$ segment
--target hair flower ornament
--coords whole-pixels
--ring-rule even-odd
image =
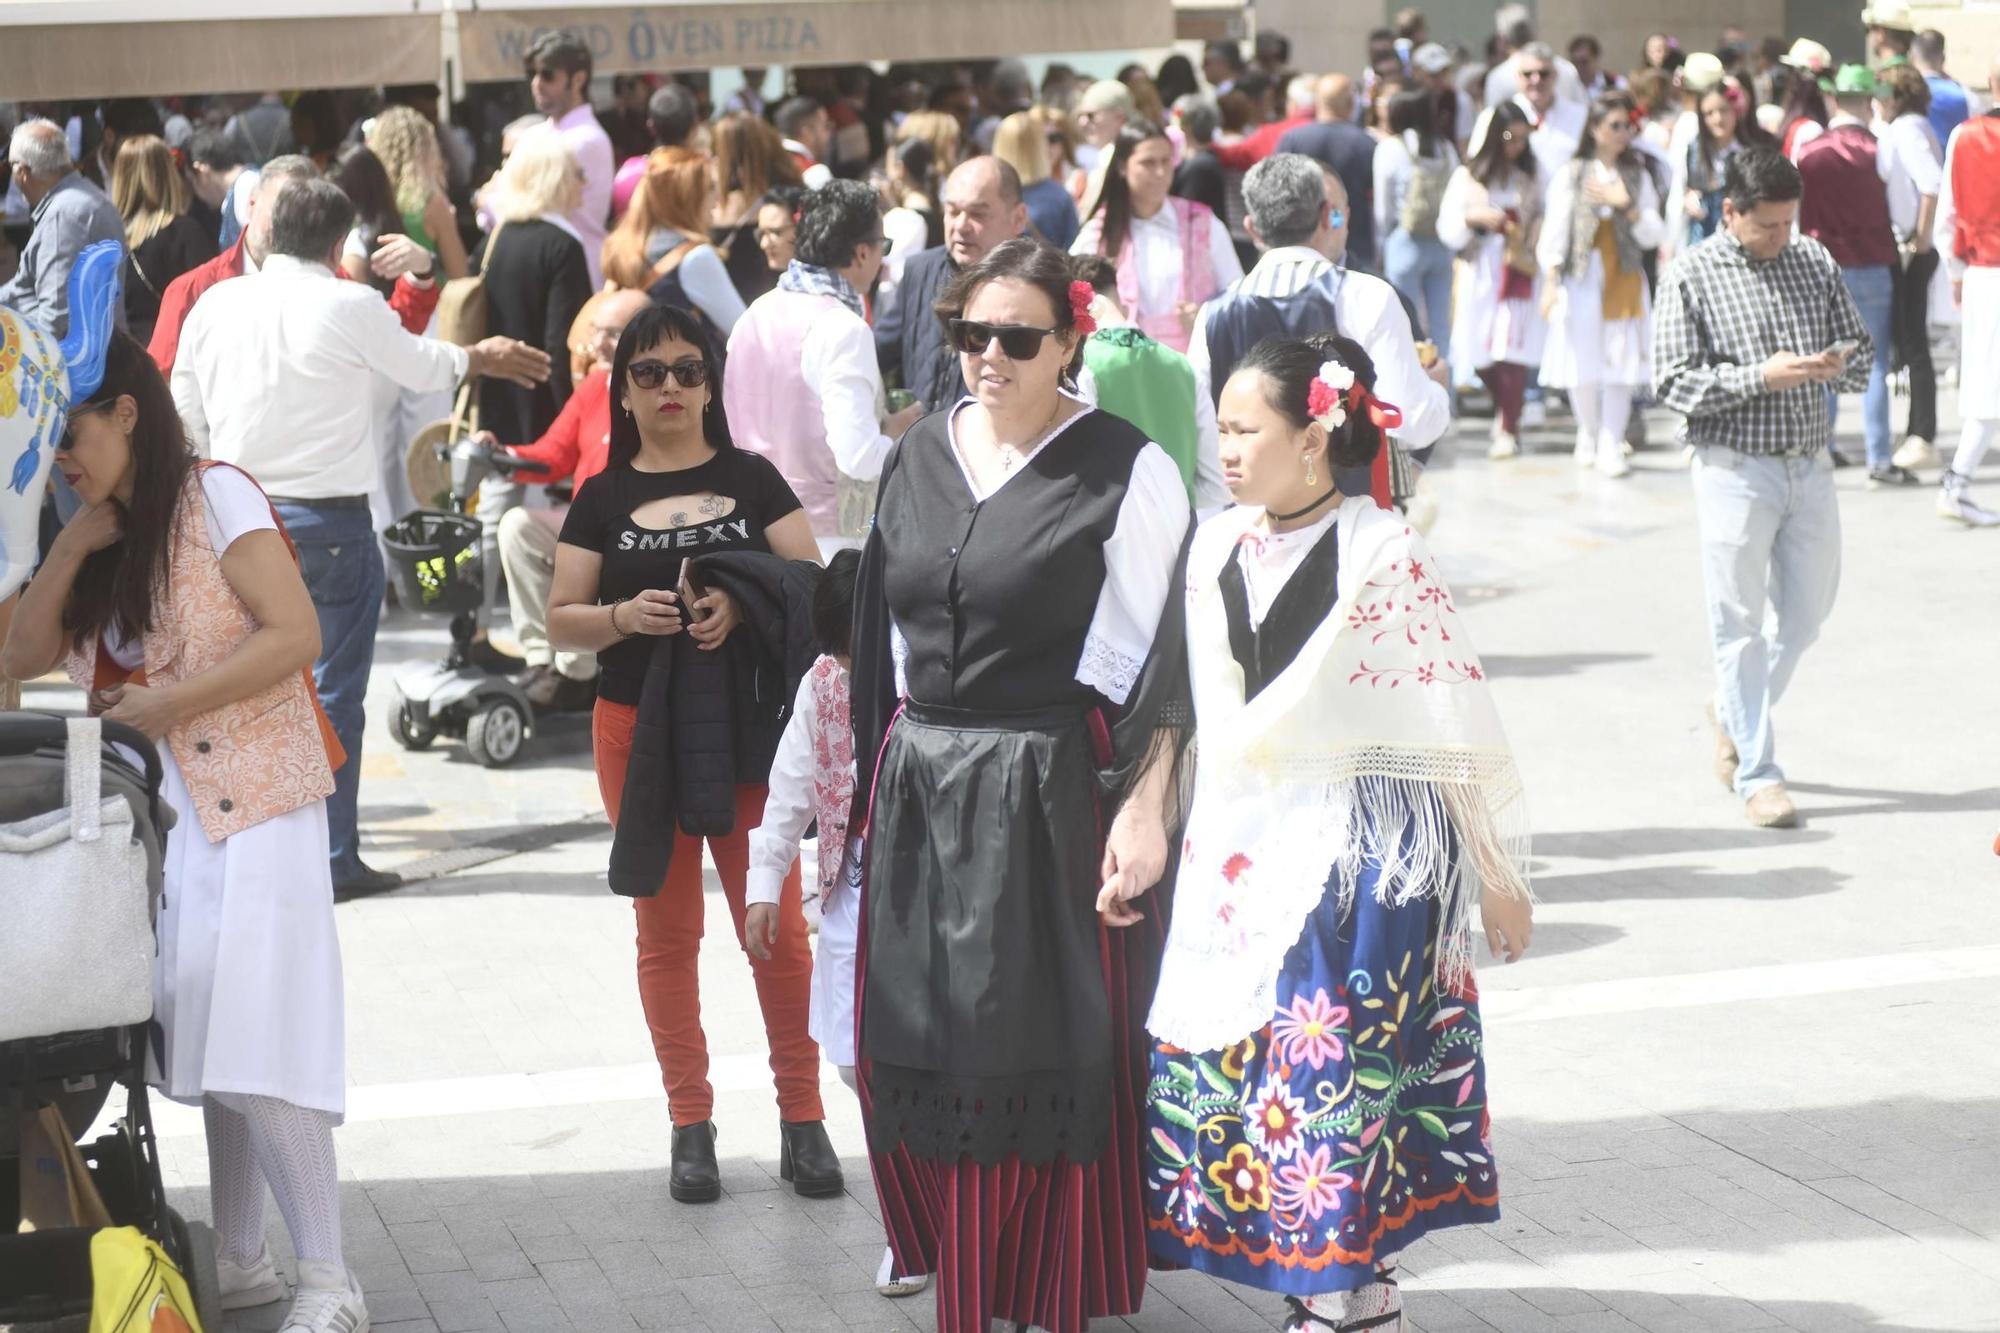
[[[1308,411],[1313,420],[1331,432],[1345,423],[1348,411],[1348,398],[1356,383],[1353,371],[1339,361],[1329,360],[1322,364],[1309,388]]]
[[[1096,331],[1098,324],[1091,310],[1092,303],[1096,295],[1095,290],[1090,283],[1079,280],[1070,283],[1068,293],[1074,328],[1079,335],[1086,335]]]

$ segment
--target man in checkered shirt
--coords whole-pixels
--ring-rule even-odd
[[[1871,341],[1837,264],[1817,241],[1793,234],[1803,188],[1798,170],[1773,148],[1751,147],[1732,155],[1726,169],[1722,229],[1678,258],[1661,279],[1653,326],[1654,389],[1661,402],[1684,415],[1683,439],[1695,450],[1692,472],[1718,683],[1714,709],[1717,775],[1745,801],[1748,820],[1759,827],[1793,827],[1798,817],[1776,760],[1771,711],[1831,609],[1839,582],[1841,535],[1832,471],[1830,395],[1866,387]],[[1763,633],[1767,599],[1776,612],[1776,635]]]

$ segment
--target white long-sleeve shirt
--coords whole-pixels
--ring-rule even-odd
[[[820,724],[812,674],[808,671],[799,684],[792,711],[772,761],[761,823],[749,833],[745,905],[777,904],[806,831],[817,815],[814,785],[814,739]],[[822,847],[820,855],[842,855],[842,849]]]
[[[1444,386],[1431,379],[1419,361],[1408,316],[1393,288],[1379,278],[1350,270],[1343,275],[1334,306],[1339,332],[1362,345],[1376,368],[1375,396],[1401,409],[1402,425],[1393,432],[1395,441],[1406,450],[1422,449],[1438,440],[1450,424],[1450,394]],[[1333,266],[1332,261],[1309,247],[1295,246],[1267,250],[1235,290],[1276,299],[1294,295]],[[1203,516],[1232,502],[1221,473],[1217,429],[1212,411],[1205,419],[1197,458],[1195,507]],[[1213,401],[1212,362],[1207,339],[1208,305],[1199,313],[1189,347],[1198,400]]]
[[[1125,311],[1129,317],[1169,315],[1179,307],[1185,263],[1179,222],[1172,207],[1162,207],[1149,218],[1132,218],[1130,230],[1139,296],[1138,309]],[[1219,291],[1242,277],[1242,266],[1223,218],[1213,218],[1207,229],[1210,268]],[[1096,254],[1102,238],[1101,218],[1086,224],[1071,248],[1071,254]]]
[[[841,473],[858,481],[877,480],[894,441],[880,429],[884,391],[872,333],[864,320],[844,308],[816,319],[800,347],[803,379],[817,390],[828,446]]]
[[[311,500],[364,495],[376,486],[379,471],[371,390],[375,374],[413,391],[449,390],[465,376],[469,359],[465,349],[409,334],[386,302],[367,284],[340,280],[324,264],[273,254],[257,272],[214,286],[197,301],[183,327],[172,378],[172,392],[190,440],[201,455],[240,466],[273,495]]]

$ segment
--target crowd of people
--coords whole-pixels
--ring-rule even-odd
[[[418,428],[446,414],[543,471],[534,485],[489,480],[474,505],[520,655],[475,645],[544,709],[590,709],[593,764],[614,833],[609,885],[634,900],[638,991],[669,1101],[671,1197],[697,1204],[723,1192],[697,969],[708,859],[755,977],[780,1112],[779,1174],[803,1196],[845,1189],[818,1084],[823,1052],[859,1097],[887,1241],[876,1282],[885,1297],[936,1289],[940,1331],[983,1333],[994,1320],[1060,1333],[1139,1309],[1149,1266],[1193,1267],[1286,1300],[1293,1330],[1399,1328],[1395,1254],[1427,1230],[1498,1216],[1471,942],[1512,961],[1532,938],[1521,786],[1482,671],[1413,514],[1418,474],[1478,385],[1492,402],[1491,458],[1518,457],[1528,424],[1568,404],[1578,465],[1625,477],[1637,405],[1650,397],[1684,418],[1716,667],[1716,772],[1759,828],[1795,824],[1770,718],[1838,590],[1836,394],[1861,393],[1868,482],[1898,488],[1938,464],[1932,299],[1963,309],[1962,367],[2000,365],[2000,122],[1944,72],[1942,41],[1887,5],[1867,12],[1871,62],[1838,66],[1818,43],[1650,40],[1624,77],[1588,35],[1557,52],[1510,6],[1476,59],[1434,41],[1416,10],[1370,37],[1362,70],[1303,73],[1277,33],[1090,82],[1065,65],[794,72],[789,96],[766,100],[761,69],[718,111],[701,79],[619,79],[600,113],[589,47],[561,31],[537,39],[490,161],[416,89],[354,115],[329,96],[261,97],[223,117],[140,99],[107,103],[87,126],[31,115],[11,131],[10,176],[33,222],[0,305],[61,335],[72,318],[68,275],[93,243],[118,246],[125,276],[101,386],[69,408],[39,574],[0,616],[0,671],[25,680],[64,664],[98,711],[160,740],[176,829],[161,920],[162,1089],[205,1108],[225,1309],[281,1298],[261,1219],[268,1181],[300,1262],[288,1333],[333,1333],[367,1318],[342,1252],[331,1134],[345,1107],[336,899],[396,886],[359,859],[363,706],[387,584],[379,533],[412,507],[402,459]],[[1968,481],[2000,430],[2000,387],[1979,372],[1959,378],[1963,434],[1936,503],[1955,522],[1995,526]],[[1901,446],[1889,426],[1896,376],[1910,396]],[[805,882],[799,846],[817,826],[817,876]]]

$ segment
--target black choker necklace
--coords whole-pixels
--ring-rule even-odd
[[[1291,513],[1280,514],[1267,510],[1267,516],[1274,522],[1289,522],[1303,517],[1320,508],[1339,494],[1338,488],[1330,486],[1329,491],[1305,507]]]

